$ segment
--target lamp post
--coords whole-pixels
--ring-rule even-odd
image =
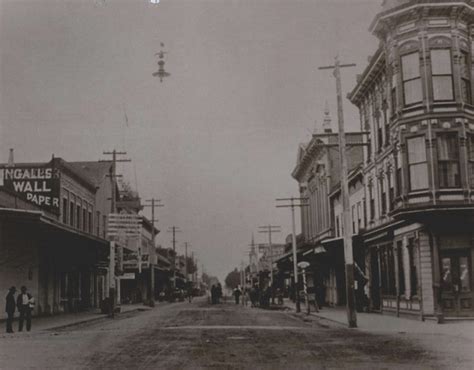
[[[298,263],[298,268],[299,266],[302,270],[303,288],[305,296],[305,300],[307,312],[308,316],[310,312],[308,294],[307,287],[306,272],[306,268],[310,266],[309,262],[305,261],[302,261]]]

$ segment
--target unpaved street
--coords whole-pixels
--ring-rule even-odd
[[[469,362],[444,355],[440,356],[426,348],[416,340],[405,336],[374,335],[355,330],[346,329],[326,321],[310,319],[283,311],[267,311],[228,304],[210,305],[203,299],[190,303],[184,302],[160,306],[145,312],[123,314],[113,320],[106,319],[92,323],[57,330],[15,334],[11,336],[3,334],[0,338],[0,369],[35,368],[81,368],[100,369],[133,368],[188,369],[211,368],[262,368],[275,369],[328,368],[393,369],[403,367],[413,369],[446,368],[455,361],[457,368],[469,368]]]

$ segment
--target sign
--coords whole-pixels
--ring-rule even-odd
[[[108,215],[108,221],[107,232],[108,238],[115,239],[120,239],[139,238],[141,234],[142,216],[137,214],[117,213],[112,213]],[[125,241],[126,244],[126,240],[121,240]]]
[[[133,272],[128,272],[126,273],[125,273],[121,276],[120,277],[121,280],[134,280],[135,278],[135,273]]]
[[[50,212],[60,214],[60,171],[48,165],[39,167],[5,167],[0,169],[0,186],[16,194],[20,198],[26,201],[34,204]]]

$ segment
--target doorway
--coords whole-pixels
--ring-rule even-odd
[[[460,250],[451,250],[441,251],[440,257],[441,285],[441,298],[444,314],[447,316],[474,316],[474,306],[473,302],[474,296],[473,292],[472,259],[471,249],[462,249]]]

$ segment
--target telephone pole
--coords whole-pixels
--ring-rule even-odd
[[[176,287],[176,233],[182,231],[178,228],[180,227],[173,226],[168,229],[168,232],[172,232],[172,237],[173,237],[172,241],[173,247],[173,294]]]
[[[155,217],[155,208],[164,207],[164,204],[162,204],[160,199],[151,198],[144,201],[151,204],[144,204],[143,207],[151,207],[151,211],[152,235],[152,249],[149,255],[150,277],[149,302],[150,306],[154,308],[155,302],[155,286],[154,267],[156,252],[155,247],[156,249],[155,240],[156,235],[155,232],[155,221],[159,221]]]
[[[291,208],[292,222],[292,245],[293,257],[294,279],[295,296],[296,304],[296,312],[301,312],[300,302],[298,282],[298,276],[297,253],[296,238],[295,215],[294,208],[307,206],[309,205],[305,203],[308,198],[296,197],[292,197],[290,198],[279,198],[275,200],[280,203],[275,206],[278,208]],[[287,204],[282,204],[281,202],[285,202]]]
[[[114,318],[116,300],[120,301],[120,281],[118,281],[117,295],[116,290],[115,253],[115,240],[110,240],[109,259],[109,299],[110,303],[109,310],[109,316]],[[115,183],[117,178],[123,175],[116,175],[116,162],[131,162],[131,159],[117,159],[117,155],[126,155],[126,152],[120,152],[114,149],[110,151],[103,152],[103,155],[112,155],[112,160],[101,160],[98,162],[112,162],[112,173],[106,176],[111,178],[112,185],[111,188],[111,213],[116,213],[116,190]]]
[[[270,278],[271,284],[272,300],[272,304],[275,304],[274,283],[273,261],[273,254],[272,237],[271,239],[272,233],[276,233],[281,232],[281,226],[279,226],[268,224],[270,225],[263,226],[259,226],[259,233],[268,233],[269,242],[268,246],[269,250],[270,264]]]
[[[353,255],[352,238],[350,226],[351,222],[348,177],[348,168],[346,154],[346,138],[344,128],[343,106],[340,69],[350,67],[356,66],[356,64],[341,64],[337,56],[336,56],[334,65],[330,66],[319,67],[320,70],[332,69],[336,82],[337,101],[338,111],[338,141],[341,170],[341,191],[343,214],[344,242],[345,273],[346,283],[347,318],[349,327],[353,328],[357,327],[357,320],[355,308],[354,281],[354,264]]]
[[[259,289],[260,287],[260,277],[259,262],[258,249],[255,249],[256,245],[254,241],[254,236],[252,232],[252,235],[251,244],[247,245],[251,247],[251,250],[249,254],[249,264],[250,274],[252,277],[252,271],[251,267],[252,263],[251,258],[252,254],[255,253],[256,259],[256,264],[257,282]],[[251,276],[252,281],[251,282],[251,286],[253,286],[253,279]]]

